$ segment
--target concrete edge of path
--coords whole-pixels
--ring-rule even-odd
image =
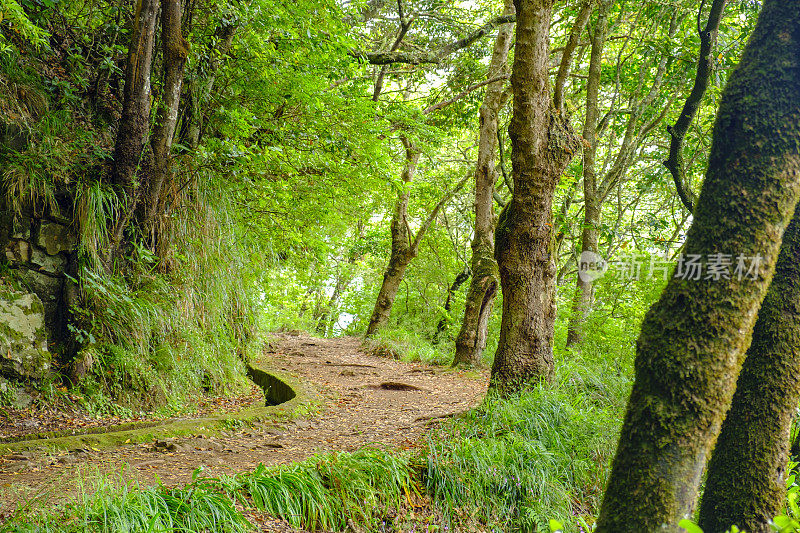
[[[82,448],[99,449],[172,437],[196,434],[217,434],[232,424],[243,423],[254,423],[266,421],[286,421],[300,416],[320,401],[319,393],[308,382],[302,382],[295,376],[274,369],[262,360],[249,365],[256,370],[273,376],[290,387],[296,394],[294,398],[279,405],[267,406],[250,406],[235,412],[194,419],[172,419],[161,422],[137,422],[108,427],[106,431],[94,433],[70,434],[73,430],[67,430],[38,434],[33,438],[11,442],[0,442],[0,454],[37,450],[44,451],[55,451]]]

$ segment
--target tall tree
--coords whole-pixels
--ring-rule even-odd
[[[622,114],[623,110],[618,107],[623,97],[617,81],[611,107],[600,121],[599,111],[600,81],[603,48],[607,38],[608,12],[613,2],[602,1],[599,9],[597,22],[591,40],[591,55],[587,82],[586,109],[583,131],[584,146],[583,155],[583,220],[581,226],[580,252],[598,253],[603,204],[610,194],[625,178],[630,169],[637,161],[636,154],[649,134],[660,124],[669,108],[669,103],[663,105],[660,99],[666,73],[671,62],[671,56],[664,54],[655,65],[652,84],[647,87],[644,75],[651,68],[642,64],[639,69],[639,85],[631,92],[627,100],[626,118],[621,141],[614,142],[614,134],[607,135],[607,143],[606,158],[602,165],[598,165],[597,154],[604,133],[610,133],[609,123],[612,116]],[[579,271],[569,320],[566,347],[581,343],[583,335],[583,327],[594,302],[594,279]],[[667,39],[673,39],[678,29],[682,16],[680,10],[672,8],[667,29]],[[623,69],[624,58],[620,52],[617,67],[618,72]]]
[[[478,364],[486,344],[487,328],[499,282],[498,268],[494,256],[494,232],[496,220],[494,209],[494,187],[497,177],[494,161],[496,156],[499,118],[499,114],[505,102],[504,81],[499,80],[487,86],[480,110],[478,152],[475,174],[475,218],[471,265],[472,278],[466,300],[462,325],[455,344],[456,348],[453,365]],[[495,41],[487,79],[491,79],[507,71],[508,55],[513,34],[513,24],[506,24],[500,27]],[[505,0],[504,14],[514,15],[513,0]]]
[[[401,137],[405,151],[405,163],[401,178],[405,187],[399,193],[392,216],[390,229],[392,245],[390,257],[366,332],[366,336],[371,336],[387,324],[399,288],[409,264],[419,254],[419,247],[425,234],[436,219],[439,212],[455,193],[462,188],[468,177],[461,180],[454,189],[446,193],[432,210],[415,233],[411,231],[408,221],[408,208],[411,190],[407,187],[411,182],[416,172],[421,152],[405,135]]]
[[[800,83],[800,0],[767,0],[740,62],[723,93],[714,130],[709,166],[685,245],[686,257],[700,256],[708,269],[698,281],[682,275],[671,279],[657,303],[647,313],[637,345],[635,381],[597,526],[598,533],[632,531],[678,531],[678,522],[693,511],[703,469],[730,403],[753,323],[773,274],[782,235],[796,204],[800,190]],[[719,275],[719,265],[738,264],[737,258],[762,258],[764,267],[757,276]]]
[[[611,0],[601,0],[591,42],[591,51],[586,93],[586,109],[582,136],[585,143],[583,151],[584,219],[583,223],[581,248],[583,253],[598,253],[601,204],[598,192],[596,165],[597,147],[596,133],[600,117],[599,98],[603,54],[608,26],[608,12],[612,4]],[[593,280],[578,274],[567,340],[567,346],[580,342],[582,335],[582,326],[593,300]]]
[[[549,379],[553,369],[553,338],[555,314],[555,279],[556,269],[553,255],[552,204],[556,186],[564,170],[581,145],[564,114],[554,107],[548,78],[550,49],[549,37],[553,0],[515,0],[517,19],[515,54],[512,72],[513,112],[509,133],[512,144],[512,163],[514,175],[514,190],[511,200],[501,213],[497,228],[495,256],[498,262],[503,298],[503,309],[499,342],[492,370],[491,386],[504,393],[514,392],[532,380]]]

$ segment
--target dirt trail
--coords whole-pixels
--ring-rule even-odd
[[[268,465],[300,461],[318,452],[334,450],[346,451],[373,444],[398,448],[411,447],[418,443],[431,420],[466,410],[480,401],[486,390],[488,374],[450,370],[418,363],[406,363],[363,353],[357,338],[320,339],[302,335],[280,334],[264,352],[263,361],[266,365],[292,374],[318,391],[323,401],[305,417],[284,424],[266,423],[253,427],[232,428],[217,436],[206,435],[200,427],[194,436],[169,438],[166,442],[135,444],[102,450],[80,449],[56,454],[0,455],[0,513],[16,507],[22,502],[36,496],[53,497],[74,492],[78,476],[115,473],[147,484],[159,479],[167,486],[190,482],[194,469],[202,465],[205,475],[231,474],[254,469],[260,462]]]

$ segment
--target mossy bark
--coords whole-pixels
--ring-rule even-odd
[[[494,256],[494,234],[496,218],[494,211],[494,184],[497,179],[497,171],[494,164],[497,150],[498,116],[505,102],[503,91],[504,81],[499,81],[488,85],[480,111],[479,150],[475,173],[475,221],[471,265],[473,275],[467,296],[461,328],[456,339],[456,349],[453,366],[479,364],[486,344],[488,321],[491,314],[499,282],[498,268]],[[507,70],[508,56],[514,25],[508,24],[500,27],[495,43],[487,77],[491,79]],[[513,0],[505,0],[504,15],[514,14]]]
[[[724,533],[733,524],[750,533],[765,533],[773,531],[768,522],[780,512],[786,501],[786,472],[790,443],[790,431],[800,397],[800,262],[800,213],[796,209],[794,218],[785,233],[774,276],[758,314],[750,345],[738,379],[736,391],[711,459],[700,509],[700,524],[706,533]]]
[[[800,223],[797,212],[785,235],[775,274],[759,313],[753,332],[753,338],[739,377],[731,408],[727,415],[710,463],[708,477],[700,511],[701,525],[709,533],[726,531],[730,525],[735,524],[751,533],[771,532],[769,521],[779,512],[785,501],[785,476],[790,444],[789,433],[800,395],[800,285],[800,266],[796,261],[800,254]]]
[[[143,226],[151,233],[151,240],[156,241],[155,220],[159,211],[159,205],[163,203],[162,190],[171,178],[171,151],[178,118],[181,93],[184,77],[184,69],[188,56],[189,46],[182,34],[182,12],[180,0],[162,0],[161,21],[162,27],[161,36],[163,52],[163,80],[161,101],[158,107],[157,118],[151,139],[154,163],[153,174],[147,185],[146,202],[144,208]]]
[[[501,214],[495,237],[496,247],[495,254],[498,264],[503,295],[503,309],[500,336],[491,376],[491,386],[505,395],[525,387],[528,383],[550,378],[553,370],[553,335],[556,310],[555,297],[555,265],[553,256],[552,203],[556,186],[565,168],[579,147],[579,142],[565,117],[553,107],[548,80],[549,60],[549,32],[552,13],[552,0],[515,0],[517,15],[515,56],[511,80],[514,94],[514,109],[509,132],[512,144],[512,162],[514,174],[514,192],[511,200]]]
[[[713,135],[709,166],[685,246],[685,254],[699,254],[704,260],[716,253],[737,255],[763,257],[763,267],[757,279],[744,278],[688,280],[673,278],[644,319],[637,347],[635,381],[597,526],[597,533],[679,531],[677,523],[693,511],[703,468],[731,402],[737,378],[757,312],[773,274],[783,232],[797,203],[800,181],[800,0],[783,1],[766,1],[753,34],[723,94]]]

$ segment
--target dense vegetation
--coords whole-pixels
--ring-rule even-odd
[[[50,367],[42,372],[11,361],[0,366],[0,403],[14,405],[14,390],[37,390],[37,402],[73,403],[94,414],[185,413],[202,393],[232,394],[246,387],[245,365],[274,330],[303,330],[322,336],[359,335],[371,353],[445,365],[493,367],[488,397],[480,407],[444,424],[414,454],[368,449],[220,479],[200,477],[186,487],[142,487],[110,483],[70,506],[17,516],[11,530],[242,531],[248,527],[241,509],[256,509],[308,529],[447,527],[453,530],[583,531],[597,523],[598,531],[690,530],[707,459],[723,427],[698,519],[712,533],[736,523],[754,532],[799,518],[797,485],[786,465],[800,387],[797,380],[796,223],[789,224],[800,189],[798,155],[799,2],[690,1],[400,0],[136,0],[0,0],[0,274],[0,300],[30,293],[40,299]],[[741,490],[733,466],[750,460],[742,440],[762,450]],[[764,397],[757,419],[769,421],[769,436],[751,426],[757,398]],[[416,498],[425,500],[429,518],[403,514]],[[706,270],[694,277],[689,260],[696,256]]]

